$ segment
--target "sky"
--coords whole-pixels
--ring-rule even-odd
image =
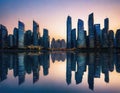
[[[10,35],[11,33],[12,35],[14,27],[18,27],[18,20],[24,22],[25,26],[25,30],[32,30],[33,28],[33,20],[34,20],[38,23],[40,27],[40,32],[42,37],[43,29],[43,28],[47,28],[49,31],[50,38],[52,39],[53,37],[57,39],[66,39],[66,20],[68,15],[70,15],[72,18],[72,28],[77,28],[77,21],[78,19],[82,19],[83,20],[85,25],[84,27],[87,32],[88,28],[88,15],[93,12],[94,14],[95,25],[96,24],[101,23],[101,29],[103,28],[104,20],[104,19],[108,17],[110,21],[110,29],[115,31],[120,28],[120,0],[0,0],[0,24],[2,24],[6,26]]]

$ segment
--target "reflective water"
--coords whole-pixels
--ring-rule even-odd
[[[115,52],[89,53],[85,52],[81,53],[69,52],[70,53],[62,52],[54,52],[50,53],[0,53],[0,93],[54,93],[105,93],[120,93],[120,53]]]

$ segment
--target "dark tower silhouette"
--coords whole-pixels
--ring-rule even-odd
[[[69,15],[67,18],[67,48],[70,49],[71,47],[71,36],[72,24],[71,17]]]
[[[111,29],[108,34],[109,47],[112,48],[114,47],[114,33]]]
[[[94,48],[94,35],[95,37],[94,28],[94,14],[92,12],[89,16],[88,22],[88,26],[89,38],[89,46],[90,48]]]
[[[95,46],[96,48],[100,48],[101,46],[101,38],[102,34],[100,28],[100,24],[96,24],[94,25],[95,37]]]
[[[0,24],[0,48],[4,48],[7,47],[7,41],[8,33],[7,28],[3,25]]]
[[[13,33],[14,45],[15,48],[19,47],[18,46],[18,29],[16,28],[14,28]]]
[[[49,36],[48,31],[49,30],[45,29],[43,31],[43,47],[46,49],[50,48],[49,47],[49,43],[50,42],[49,38],[50,40]]]
[[[18,22],[18,47],[20,48],[24,48],[24,36],[25,26],[23,22],[19,21]]]
[[[9,34],[8,39],[8,46],[9,48],[13,48],[14,44],[14,39],[12,34]]]
[[[72,29],[71,34],[71,48],[76,48],[76,29]]]
[[[118,29],[116,33],[116,47],[119,48],[120,48],[120,29]]]
[[[105,33],[107,33],[108,35],[109,25],[109,18],[106,18],[104,21],[104,25]]]
[[[109,19],[107,17],[104,21],[104,27],[102,31],[102,40],[103,38],[102,47],[104,48],[108,48],[109,43],[108,40],[108,36],[109,24]]]
[[[33,31],[29,30],[25,32],[25,38],[24,36],[25,39],[25,43],[24,41],[25,46],[29,46],[32,45],[32,32]]]
[[[78,19],[78,23],[77,26],[78,30],[77,35],[78,35],[77,40],[77,48],[85,48],[86,46],[86,40],[84,28],[84,22],[80,19]]]
[[[34,46],[38,46],[38,40],[40,36],[39,29],[39,24],[37,22],[33,21],[33,44]]]

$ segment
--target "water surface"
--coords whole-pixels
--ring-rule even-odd
[[[112,52],[103,52],[99,53],[99,52],[94,53],[90,52],[91,53],[85,52],[80,53],[70,52],[53,52],[49,53],[47,52],[45,53],[0,53],[0,93],[54,93],[105,93],[120,93],[120,53]]]

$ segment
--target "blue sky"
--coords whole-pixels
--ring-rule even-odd
[[[42,30],[43,28],[47,28],[51,37],[60,38],[66,38],[66,19],[69,14],[72,17],[73,27],[74,28],[78,27],[77,26],[77,22],[78,18],[83,19],[85,23],[85,27],[86,31],[88,29],[87,27],[88,15],[93,12],[94,12],[95,19],[95,23],[99,23],[101,24],[101,28],[103,28],[103,23],[105,18],[108,17],[110,18],[110,29],[114,29],[112,30],[116,31],[116,29],[120,28],[120,10],[119,12],[120,6],[120,0],[0,0],[0,24],[7,26],[9,33],[12,33],[14,27],[17,27],[18,21],[19,20],[23,21],[25,23],[26,29],[26,30],[31,29],[32,31],[32,20],[36,20],[39,23],[40,27],[40,32],[42,36]]]

